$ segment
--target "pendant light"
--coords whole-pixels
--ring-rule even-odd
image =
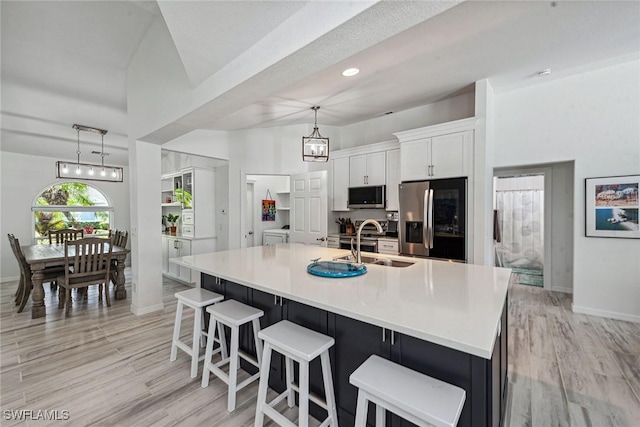
[[[101,129],[75,124],[72,126],[77,132],[77,162],[75,163],[64,161],[60,161],[56,162],[56,178],[77,179],[115,182],[123,182],[123,167],[105,166],[104,161],[105,154],[104,147],[104,135],[109,131]],[[101,165],[80,163],[80,131],[84,131],[101,134]]]
[[[327,162],[329,157],[329,138],[322,137],[318,130],[317,121],[317,111],[321,108],[318,106],[310,107],[315,113],[315,119],[313,132],[308,136],[302,138],[302,149],[303,161],[312,162]]]

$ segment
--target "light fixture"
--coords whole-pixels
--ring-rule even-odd
[[[312,162],[327,162],[329,155],[329,138],[322,137],[317,126],[317,111],[321,108],[318,106],[310,107],[315,113],[315,120],[313,132],[308,136],[302,138],[302,147],[303,161]]]
[[[93,180],[115,182],[123,182],[123,167],[104,166],[104,159],[105,155],[104,148],[104,135],[108,132],[106,130],[75,124],[72,126],[77,132],[77,161],[75,164],[65,161],[60,161],[56,162],[56,178]],[[101,165],[80,163],[80,131],[84,131],[101,134],[101,163]],[[94,168],[100,171],[99,175],[95,173]]]
[[[349,69],[345,69],[342,73],[343,76],[348,77],[354,76],[358,74],[360,70],[357,68],[347,68]]]

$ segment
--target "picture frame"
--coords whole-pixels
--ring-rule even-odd
[[[640,175],[627,175],[623,176],[585,178],[585,237],[640,238],[640,228],[638,218],[640,207]]]

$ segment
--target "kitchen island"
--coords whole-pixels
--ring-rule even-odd
[[[423,373],[466,389],[468,395],[458,426],[499,426],[502,418],[507,366],[506,301],[510,269],[505,269],[424,259],[391,257],[375,254],[379,258],[403,259],[415,263],[407,268],[367,264],[368,274],[344,279],[325,278],[309,275],[305,269],[312,259],[328,260],[348,254],[348,251],[296,244],[280,244],[173,258],[171,262],[202,272],[202,287],[265,310],[261,323],[264,327],[285,319],[334,337],[337,342],[331,353],[340,424],[353,425],[357,390],[349,384],[348,377],[369,355],[376,354]],[[273,358],[269,384],[278,391],[284,388],[284,370],[281,358]],[[311,365],[311,390],[322,394],[322,385],[319,363]],[[241,346],[248,352],[254,351],[248,330],[242,333]],[[393,425],[409,425],[392,416]],[[323,414],[317,407],[312,412]]]

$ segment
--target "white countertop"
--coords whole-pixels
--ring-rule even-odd
[[[416,258],[407,258],[377,254],[366,254],[382,258],[405,259],[416,263],[412,266],[401,268],[368,264],[366,275],[343,279],[323,278],[308,274],[305,269],[312,259],[330,260],[337,256],[346,255],[350,251],[297,244],[277,244],[173,258],[170,262],[292,300],[485,358],[490,360],[507,292],[510,269]]]

